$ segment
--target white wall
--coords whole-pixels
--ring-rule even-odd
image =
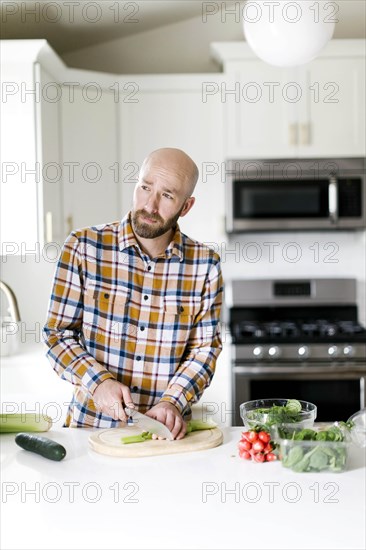
[[[132,36],[103,43],[98,45],[69,52],[62,56],[65,63],[71,67],[123,74],[154,73],[203,72],[212,72],[221,70],[209,57],[209,46],[212,41],[227,41],[244,40],[240,15],[240,3],[236,1],[237,9],[235,13],[223,11],[207,16],[205,21],[202,16],[197,17],[144,32],[138,32]],[[338,0],[339,12],[336,16],[339,20],[337,24],[333,38],[366,38],[366,3],[362,0]],[[220,8],[221,2],[212,2],[216,6]]]

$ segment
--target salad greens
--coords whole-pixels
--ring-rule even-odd
[[[273,405],[272,407],[262,408],[257,408],[251,411],[248,411],[247,416],[248,420],[253,427],[262,427],[269,428],[274,425],[286,423],[295,423],[301,421],[302,415],[302,410],[301,403],[297,400],[293,399],[289,399],[285,405]]]
[[[281,444],[281,451],[283,455],[282,464],[286,467],[291,469],[296,472],[314,472],[325,471],[340,472],[345,468],[347,456],[347,451],[346,444],[342,444],[345,440],[344,428],[350,429],[345,423],[339,423],[326,430],[318,431],[310,429],[304,429],[297,431],[287,427],[283,427],[278,430],[280,436],[287,439],[285,443]],[[291,441],[296,441],[300,444],[295,444],[291,447]],[[307,442],[320,442],[316,445]],[[304,445],[301,445],[300,441],[305,441]]]

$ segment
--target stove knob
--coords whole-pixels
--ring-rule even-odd
[[[347,357],[352,357],[354,355],[355,351],[353,346],[349,345],[345,346],[344,345],[343,351],[343,355]]]
[[[309,346],[300,346],[298,349],[298,356],[301,358],[306,358],[310,355],[310,351],[308,347]]]
[[[263,348],[260,346],[256,346],[253,350],[253,355],[257,358],[262,358],[263,356]]]
[[[328,348],[328,355],[332,357],[337,357],[339,353],[338,347],[334,345]]]
[[[277,346],[271,346],[268,351],[270,358],[277,358],[281,355],[281,351],[279,347]]]

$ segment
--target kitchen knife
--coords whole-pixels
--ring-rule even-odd
[[[125,409],[126,414],[133,419],[133,425],[139,427],[144,431],[148,431],[166,439],[170,440],[174,440],[173,436],[169,429],[162,423],[143,414],[136,411],[127,407]]]

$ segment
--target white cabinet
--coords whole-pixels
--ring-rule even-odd
[[[47,245],[53,243],[60,247],[70,231],[79,227],[112,221],[120,218],[119,184],[116,167],[120,153],[118,145],[118,101],[113,87],[116,82],[115,76],[68,69],[44,40],[1,40],[1,67],[2,89],[1,112],[1,150],[2,170],[1,193],[1,255],[33,255],[48,258]]]
[[[306,105],[300,114],[299,121],[300,128],[299,137],[299,156],[320,157],[356,157],[365,155],[365,58],[351,57],[345,58],[321,58],[310,63],[306,69]]]
[[[257,158],[356,157],[365,155],[365,40],[332,40],[317,59],[300,67],[286,69],[271,66],[257,59],[245,43],[213,43],[212,48],[213,54],[224,66],[224,81],[221,87],[221,97],[225,111],[225,158]]]
[[[272,67],[259,61],[249,60],[231,62],[225,80],[222,84],[220,92],[225,111],[225,157],[230,158],[270,158],[291,157],[296,155],[297,146],[296,125],[297,119],[294,104],[284,99],[284,95],[290,95],[293,90],[289,76],[287,71]]]
[[[39,134],[41,130],[37,124],[38,114],[41,108],[39,95],[36,97],[36,83],[37,77],[33,62],[40,48],[44,41],[34,41],[26,48],[18,41],[1,41],[1,56],[1,177],[1,254],[19,255],[35,249],[37,245],[42,239],[42,232],[39,222],[39,211],[43,204],[39,201],[41,185],[41,172],[37,154],[37,140],[42,139]]]
[[[37,161],[40,168],[40,181],[38,193],[38,200],[39,204],[37,224],[39,229],[39,243],[46,245],[53,242],[61,243],[63,239],[63,211],[62,188],[62,175],[60,154],[61,150],[60,144],[61,130],[60,103],[60,93],[61,89],[54,76],[38,62],[34,64],[34,72],[40,87],[40,101],[36,103],[36,115],[37,131],[35,135],[35,142]]]
[[[223,164],[222,135],[222,104],[218,94],[205,96],[204,90],[207,82],[219,87],[220,75],[177,75],[167,76],[163,75],[134,78],[139,90],[136,103],[121,102],[121,120],[122,182],[122,203],[126,211],[132,204],[133,191],[142,161],[153,150],[163,147],[174,147],[183,149],[197,164],[200,174],[194,194],[196,203],[186,217],[180,218],[179,223],[182,230],[194,239],[206,242],[221,242],[224,231],[224,222],[223,213],[225,176]]]
[[[89,91],[81,86],[74,89],[72,96],[68,93],[63,94],[62,103],[62,161],[63,187],[62,194],[63,214],[65,233],[77,228],[114,221],[122,217],[120,209],[118,171],[117,165],[120,152],[117,147],[118,141],[118,104],[113,93],[98,85],[90,88]]]

